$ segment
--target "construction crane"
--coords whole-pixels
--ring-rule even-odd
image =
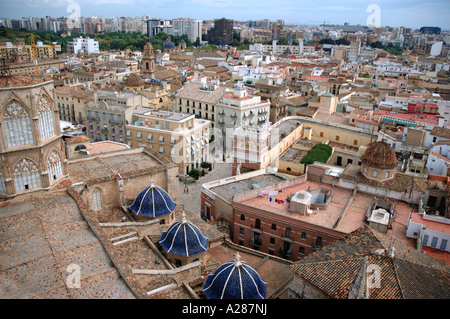
[[[40,74],[38,65],[37,56],[37,46],[35,43],[34,33],[30,33],[31,54],[31,60],[33,61],[34,69],[34,75],[37,76]]]

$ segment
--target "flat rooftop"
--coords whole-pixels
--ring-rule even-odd
[[[290,147],[292,148],[290,148],[280,156],[280,160],[285,161],[300,163],[301,159],[309,152],[306,150],[301,150],[297,149]]]
[[[252,190],[256,190],[253,185],[260,188],[277,184],[285,179],[281,177],[273,174],[264,174],[254,177],[240,180],[226,184],[215,187],[209,188],[214,192],[230,202],[232,202],[232,200],[235,195],[244,193]]]
[[[434,220],[424,219],[424,218],[422,214],[412,214],[411,217],[411,221],[415,223],[421,224],[427,228],[427,229],[443,233],[450,234],[450,224],[447,224],[443,222],[433,221]]]
[[[286,136],[290,134],[293,131],[300,125],[303,123],[299,120],[287,120],[277,125],[276,123],[273,125],[272,129],[274,128],[278,128],[279,132],[280,141]],[[283,132],[285,136],[283,138],[282,136]],[[296,124],[299,123],[298,125]]]
[[[290,186],[284,187],[280,187],[274,186],[272,191],[283,191],[270,197],[283,201],[282,205],[262,196],[257,195],[256,192],[245,194],[243,199],[236,202],[255,208],[270,212],[274,214],[295,219],[296,220],[347,233],[351,232],[366,224],[365,219],[365,215],[367,208],[371,205],[374,195],[365,193],[357,192],[354,198],[351,202],[347,210],[344,215],[344,209],[350,199],[353,190],[330,185],[309,180],[299,179],[298,183],[293,182]],[[286,200],[288,196],[302,190],[308,190],[313,191],[319,188],[332,189],[332,197],[326,209],[314,211],[308,216],[293,212],[289,212],[289,204]],[[416,245],[413,240],[406,238],[406,228],[411,210],[411,207],[406,203],[394,200],[390,200],[395,208],[396,212],[395,224],[392,230],[387,231],[394,236],[393,237],[406,243],[412,246]],[[340,219],[338,226],[334,228],[339,220]]]
[[[187,113],[171,112],[173,111],[147,109],[140,112],[136,111],[134,113],[135,115],[139,115],[143,117],[154,119],[162,119],[174,121],[179,121],[195,116],[192,114]]]

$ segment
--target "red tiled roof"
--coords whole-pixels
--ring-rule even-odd
[[[425,113],[421,114],[416,114],[394,113],[387,110],[380,110],[375,113],[375,114],[394,117],[401,119],[419,122],[427,123],[431,124],[438,125],[439,121],[438,115],[434,114],[429,114]]]
[[[379,141],[371,144],[367,149],[364,154],[361,158],[363,164],[373,167],[384,169],[393,169],[398,165],[398,161],[396,157],[396,154],[392,147],[387,143],[383,141]]]
[[[449,267],[443,263],[395,240],[376,231],[366,226],[362,226],[344,238],[328,245],[316,252],[307,256],[291,266],[294,272],[330,297],[338,299],[347,299],[351,288],[359,271],[363,265],[364,256],[367,256],[367,264],[380,266],[380,287],[370,287],[369,294],[369,299],[438,299],[450,297],[449,282]],[[371,251],[378,250],[386,254],[393,243],[395,248],[395,258],[384,255],[373,255]]]

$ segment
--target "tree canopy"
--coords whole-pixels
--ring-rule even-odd
[[[326,163],[330,157],[332,153],[332,149],[329,145],[323,144],[315,144],[311,149],[302,159],[299,163],[307,165],[312,164],[317,161],[318,162]]]

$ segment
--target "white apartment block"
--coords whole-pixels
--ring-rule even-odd
[[[247,90],[243,84],[240,81],[234,88],[232,92],[227,93],[222,96],[217,107],[216,127],[222,129],[222,133],[226,134],[226,128],[234,128],[242,126],[251,126],[258,127],[264,125],[269,121],[270,107],[270,102],[261,101],[261,97],[248,94]]]
[[[99,53],[99,43],[93,39],[80,37],[78,38],[74,38],[73,41],[68,43],[66,47],[67,51],[67,53],[72,54],[79,54],[84,53],[88,54],[95,53]]]
[[[184,34],[187,34],[189,39],[191,42],[195,42],[197,38],[198,37],[201,41],[202,37],[202,20],[197,20],[186,18],[180,18],[178,19],[174,19],[172,20],[173,30],[173,35],[176,35],[180,36]]]

